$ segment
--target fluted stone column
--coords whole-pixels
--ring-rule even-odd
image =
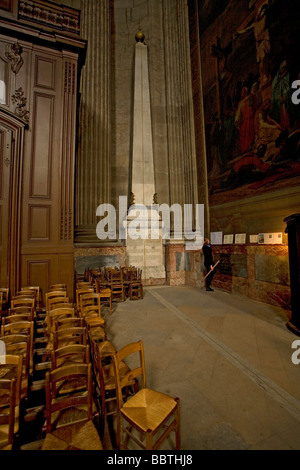
[[[186,1],[175,2],[171,0],[165,0],[163,4],[164,34],[165,64],[166,75],[165,79],[166,85],[166,111],[168,127],[169,178],[170,194],[170,204],[179,203],[183,208],[183,204],[191,204],[195,205],[198,201],[197,190],[197,176],[194,123],[191,78],[191,71],[189,41],[188,12]]]
[[[96,236],[96,227],[97,223],[96,210],[99,204],[111,202],[110,137],[111,139],[110,120],[110,33],[109,0],[81,0],[81,11],[82,37],[88,41],[86,63],[83,69],[80,89],[81,93],[81,101],[79,115],[79,136],[77,166],[76,213],[75,242],[99,242]]]

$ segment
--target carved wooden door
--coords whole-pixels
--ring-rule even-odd
[[[10,191],[11,182],[12,146],[13,144],[12,131],[8,129],[0,122],[0,287],[8,287],[9,283],[9,272],[10,252],[9,248],[10,232]]]
[[[20,253],[19,254],[20,240],[20,202],[22,170],[23,150],[24,132],[25,126],[24,122],[7,110],[0,108],[0,287],[9,287],[12,295],[19,289]]]

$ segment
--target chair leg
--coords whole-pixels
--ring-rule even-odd
[[[152,450],[153,444],[153,439],[151,430],[148,429],[146,435],[146,450]]]
[[[117,421],[116,438],[116,445],[118,450],[121,450],[121,434],[122,430],[121,421],[121,415],[119,409],[117,412]]]
[[[175,429],[176,443],[176,450],[180,450],[181,442],[180,422],[180,400],[179,398],[175,398],[177,405],[175,413],[176,425]]]

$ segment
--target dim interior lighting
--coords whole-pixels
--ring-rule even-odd
[[[2,80],[0,80],[0,104],[5,104],[6,100],[6,91],[5,82]]]

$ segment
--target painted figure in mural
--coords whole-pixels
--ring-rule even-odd
[[[272,115],[274,119],[278,122],[283,130],[291,128],[292,124],[292,105],[291,92],[290,77],[289,72],[287,66],[286,59],[280,65],[279,69],[272,82]]]
[[[256,43],[256,59],[259,66],[260,78],[262,85],[270,80],[270,36],[269,31],[266,26],[267,11],[271,2],[269,1],[263,4],[258,10],[255,20],[251,25],[244,29],[237,31],[235,36],[241,35],[253,29]]]
[[[244,86],[241,91],[241,98],[238,104],[236,113],[235,118],[235,126],[239,129],[240,152],[243,153],[247,152],[251,147],[254,141],[255,137],[255,133],[254,122],[255,114],[257,110],[257,100],[256,96],[255,91],[252,86],[251,93],[248,92],[248,87]]]
[[[281,127],[270,115],[271,111],[271,101],[268,99],[263,102],[263,103],[257,111],[255,118],[255,129],[256,137],[255,142],[256,146],[262,145],[266,145],[266,149],[265,158],[267,159],[276,152],[276,140],[279,136],[283,129]]]
[[[210,135],[212,146],[211,151],[212,149],[212,156],[213,162],[217,164],[219,168],[219,172],[222,172],[224,164],[223,155],[224,132],[222,121],[216,112],[213,117],[212,127],[211,128]]]
[[[266,150],[266,145],[260,145],[255,152],[250,152],[244,155],[240,158],[235,161],[229,174],[227,178],[221,185],[221,189],[232,189],[238,186],[255,181],[255,180],[263,178],[266,171],[270,169],[270,164],[264,163],[264,158]]]

